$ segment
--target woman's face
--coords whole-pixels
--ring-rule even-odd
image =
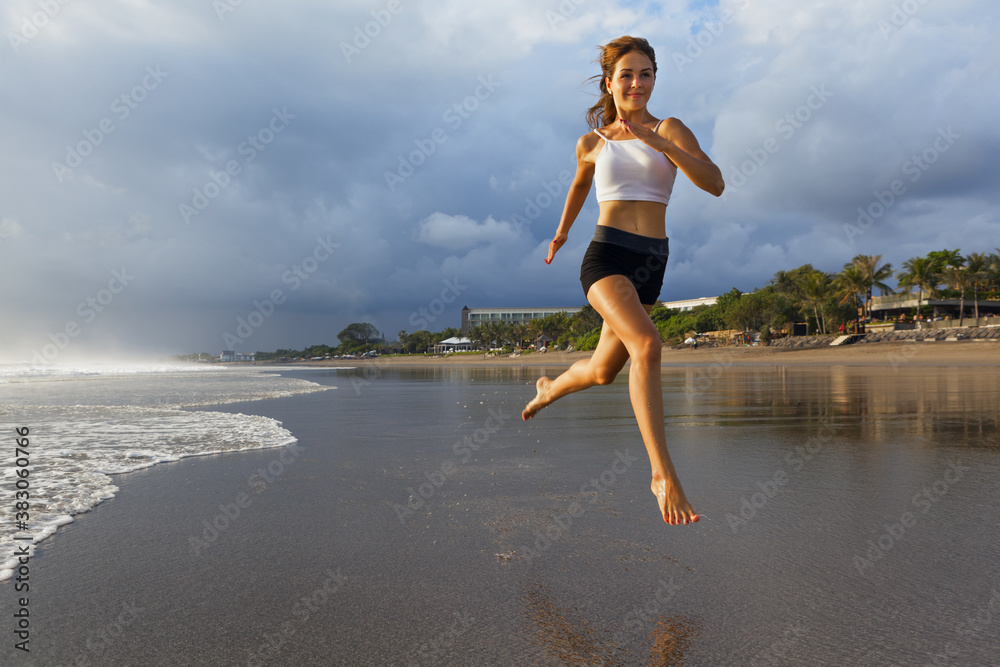
[[[612,77],[606,80],[606,86],[613,97],[618,110],[629,111],[641,109],[647,104],[655,82],[655,77],[651,60],[645,55],[638,51],[630,51],[618,60]]]

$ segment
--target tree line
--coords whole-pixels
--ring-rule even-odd
[[[873,290],[878,290],[881,296],[916,294],[918,302],[912,316],[928,315],[923,304],[925,298],[956,298],[960,300],[959,312],[960,322],[965,317],[966,299],[971,297],[975,318],[979,317],[979,298],[1000,298],[1000,248],[991,254],[975,252],[963,256],[958,249],[934,251],[923,257],[909,258],[895,273],[891,264],[881,262],[881,255],[857,255],[836,274],[828,274],[805,266],[792,272],[778,272],[770,284],[796,300],[799,306],[811,312],[818,333],[828,333],[844,321],[836,317],[836,306],[851,304],[855,323],[861,319],[872,321]],[[894,276],[898,282],[895,290],[885,282]]]
[[[795,269],[778,271],[766,286],[745,294],[736,287],[719,296],[715,304],[681,312],[656,305],[650,315],[665,343],[680,344],[689,334],[723,330],[760,333],[764,339],[794,323],[806,322],[810,333],[829,334],[843,325],[872,319],[872,300],[875,290],[881,295],[917,293],[918,305],[913,315],[927,314],[924,300],[934,297],[960,299],[960,316],[964,318],[967,302],[977,319],[980,299],[1000,299],[1000,248],[992,253],[974,252],[964,256],[957,250],[941,250],[907,260],[897,272],[878,255],[857,255],[838,272],[828,273],[806,264]],[[466,334],[475,349],[519,349],[543,340],[562,349],[594,350],[604,320],[587,304],[575,314],[558,313],[528,322],[486,321]],[[395,340],[389,340],[370,323],[353,323],[337,334],[338,346],[316,345],[300,350],[286,349],[256,353],[259,360],[369,353],[427,353],[442,340],[463,335],[456,327],[434,332],[423,330],[411,332],[399,331]],[[886,283],[895,276],[898,288],[894,289]]]

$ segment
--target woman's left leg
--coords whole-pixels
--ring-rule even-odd
[[[650,460],[652,471],[651,490],[656,497],[665,522],[673,525],[698,521],[699,517],[693,510],[685,495],[667,450],[665,432],[661,376],[661,338],[633,286],[628,285],[628,289],[621,289],[620,276],[609,276],[594,283],[587,294],[588,300],[609,325],[626,348],[631,359],[629,374],[629,393],[636,419]]]

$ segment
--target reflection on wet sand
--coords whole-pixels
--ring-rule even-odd
[[[994,407],[1000,389],[1000,375],[994,367],[916,366],[893,364],[888,357],[885,366],[779,366],[720,364],[704,366],[666,367],[662,370],[668,419],[680,417],[704,426],[703,416],[713,425],[736,425],[787,420],[808,421],[847,418],[862,436],[880,437],[903,426],[904,431],[919,437],[959,436],[992,436],[1000,429],[1000,415]],[[520,367],[443,367],[387,368],[379,373],[421,382],[448,383],[490,382],[532,385],[540,375],[556,376],[565,368],[524,366]],[[612,389],[594,389],[587,397],[605,400]],[[578,405],[582,398],[568,399],[566,406]],[[617,380],[627,387],[627,371]],[[504,391],[517,404],[511,386]],[[523,400],[530,398],[532,389],[525,387]],[[362,374],[361,370],[342,372]]]
[[[649,667],[670,666],[681,666],[685,664],[685,656],[691,655],[693,641],[700,636],[700,624],[696,621],[682,616],[677,615],[667,618],[661,616],[650,634],[652,641],[649,656]]]
[[[557,604],[552,594],[544,585],[536,583],[530,586],[523,598],[523,610],[528,622],[528,641],[541,649],[539,661],[548,664],[577,665],[616,665],[637,664],[638,658],[621,641],[621,633],[614,634],[609,630],[596,628],[576,609],[570,609]],[[647,665],[652,667],[685,665],[694,650],[693,643],[700,635],[700,622],[681,615],[660,615],[648,637],[650,645]]]
[[[901,432],[923,438],[991,436],[997,433],[1000,420],[996,407],[996,397],[1000,391],[1000,376],[994,368],[954,367],[887,367],[785,367],[732,367],[717,369],[714,374],[699,368],[685,368],[664,377],[665,391],[682,391],[691,400],[667,402],[674,407],[674,416],[720,425],[737,425],[764,420],[775,423],[786,420],[811,421],[828,419],[845,422],[861,436],[879,438],[890,432]]]
[[[569,665],[624,665],[627,652],[610,639],[609,633],[596,630],[589,621],[576,611],[558,606],[545,586],[535,583],[526,593],[523,600],[523,610],[529,621],[529,641],[540,647],[546,662]]]

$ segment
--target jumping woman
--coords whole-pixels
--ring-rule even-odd
[[[668,255],[665,214],[678,168],[698,187],[718,197],[725,187],[720,170],[702,150],[693,133],[677,118],[659,120],[646,109],[656,78],[655,54],[646,39],[624,36],[601,47],[600,99],[586,116],[593,131],[581,137],[576,144],[577,168],[556,233],[549,245],[547,265],[567,240],[569,232],[594,183],[600,211],[595,234],[581,266],[581,281],[586,298],[604,320],[599,342],[591,358],[578,361],[554,380],[543,376],[537,382],[537,396],[522,410],[525,421],[558,398],[593,386],[611,383],[630,358],[629,389],[631,402],[652,467],[651,489],[666,523],[673,525],[699,521],[685,495],[667,451],[661,383],[661,338],[649,315],[659,296]]]

